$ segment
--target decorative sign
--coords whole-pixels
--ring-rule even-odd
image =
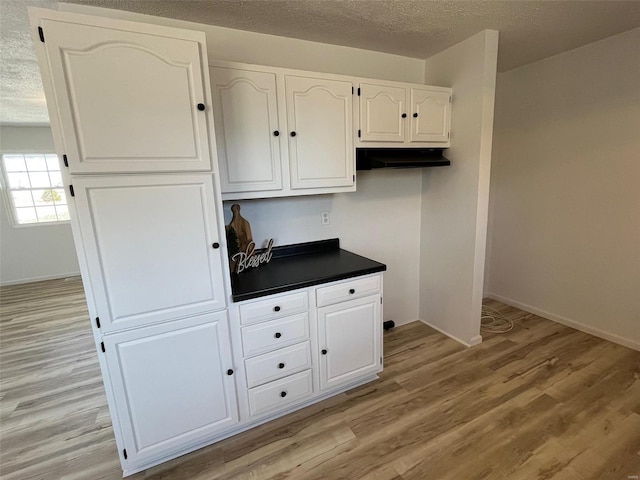
[[[272,249],[274,240],[270,238],[266,249],[257,253],[255,251],[255,244],[252,240],[248,245],[245,252],[241,252],[234,254],[230,259],[235,262],[236,273],[240,273],[246,269],[258,267],[259,265],[268,263],[272,257]]]

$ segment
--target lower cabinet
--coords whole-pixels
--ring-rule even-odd
[[[108,369],[124,448],[123,457],[133,464],[142,464],[212,437],[238,423],[238,414],[231,349],[226,310],[104,336],[104,353]]]
[[[132,474],[245,430],[376,378],[376,373],[382,370],[382,274],[372,274],[232,304],[228,310],[201,314],[104,335],[100,338],[103,364],[108,374],[107,390],[125,476]]]
[[[321,390],[328,390],[341,385],[351,383],[359,379],[376,373],[382,369],[381,338],[380,295],[371,296],[323,307],[318,310],[318,340],[320,348],[319,376]]]

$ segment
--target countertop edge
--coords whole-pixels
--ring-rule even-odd
[[[306,281],[293,284],[280,285],[272,288],[243,294],[232,294],[232,301],[235,303],[266,296],[309,287],[322,284],[366,275],[376,273],[387,271],[386,265],[380,264],[381,265],[350,272]]]

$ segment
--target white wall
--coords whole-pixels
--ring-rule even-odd
[[[15,228],[10,220],[4,197],[0,202],[1,207],[0,216],[0,284],[5,285],[75,275],[79,275],[79,268],[73,242],[70,224],[24,226]],[[50,127],[20,127],[0,126],[0,153],[55,153]]]
[[[635,29],[499,75],[496,115],[491,197],[491,251],[488,266],[488,295],[525,309],[635,348],[640,350],[640,29]]]
[[[267,200],[241,201],[242,213],[250,222],[257,243],[273,236],[277,245],[339,237],[342,247],[386,264],[384,317],[400,324],[416,320],[418,316],[420,229],[421,172],[417,170],[358,172],[356,193]],[[192,23],[119,11],[77,5],[61,4],[61,9],[81,13],[96,14],[123,19],[205,31],[210,59],[226,60],[400,81],[424,83],[424,64],[422,60],[375,52]],[[330,226],[321,226],[320,213],[325,210],[332,212]],[[226,221],[230,220],[229,202],[225,205]]]
[[[232,202],[225,202],[225,224],[231,220],[230,204],[238,202],[241,206],[241,213],[250,222],[255,242],[259,247],[269,238],[275,238],[275,245],[279,245],[331,238],[340,238],[342,248],[386,264],[388,269],[384,277],[384,318],[393,320],[400,324],[416,320],[418,316],[420,233],[420,208],[421,176],[418,170],[389,170],[389,171],[358,172],[357,192],[286,199],[259,200]],[[320,215],[322,211],[330,211],[330,225],[322,227]]]
[[[453,87],[451,146],[447,154],[453,164],[449,167],[426,169],[423,173],[421,220],[420,298],[419,319],[466,344],[472,345],[482,341],[479,334],[483,283],[491,159],[492,130],[498,43],[498,32],[486,30],[428,59],[425,70],[425,83]]]

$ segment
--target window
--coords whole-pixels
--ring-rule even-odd
[[[2,170],[6,192],[11,207],[14,223],[20,225],[56,222],[69,220],[69,213],[57,154],[2,154]]]

